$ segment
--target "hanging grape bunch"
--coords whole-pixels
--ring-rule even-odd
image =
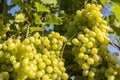
[[[85,7],[85,9],[79,10],[76,11],[76,15],[75,19],[77,24],[79,24],[78,28],[79,30],[79,32],[76,37],[72,39],[72,42],[74,46],[72,49],[73,52],[72,53],[75,57],[75,62],[77,62],[78,63],[80,68],[82,71],[82,75],[88,77],[87,79],[93,80],[96,77],[98,77],[98,73],[101,74],[99,68],[97,67],[100,67],[101,68],[103,56],[111,56],[108,52],[107,47],[110,40],[108,37],[109,28],[106,21],[102,19],[103,15],[100,13],[101,5],[89,4],[88,3]],[[108,80],[115,80],[115,75],[117,75],[117,71],[114,71],[110,74],[110,72],[108,72],[108,70],[106,70],[104,75],[105,75],[106,78],[108,78]],[[108,66],[110,65],[106,64],[108,68],[110,67]],[[106,71],[108,73],[106,76]],[[103,78],[101,77],[99,80],[100,80]],[[111,68],[114,70],[113,67]],[[114,59],[113,56],[112,58]],[[110,60],[105,60],[108,61]],[[112,63],[114,63],[113,61]],[[108,54],[105,54],[106,53]]]
[[[54,32],[52,32],[47,36],[42,37],[38,34],[40,33],[36,33],[32,36],[25,38],[22,42],[20,38],[14,39],[10,38],[7,40],[2,44],[0,44],[0,78],[4,80],[4,79],[21,80],[25,80],[29,79],[40,80],[38,79],[45,80],[67,80],[68,78],[68,76],[66,72],[65,74],[66,69],[65,69],[63,60],[61,59],[61,55],[60,55],[64,40],[65,41],[66,41],[65,37],[61,36],[59,35],[61,34]]]

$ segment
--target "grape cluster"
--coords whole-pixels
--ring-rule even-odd
[[[5,41],[4,43],[0,44],[0,77],[2,80],[6,79],[13,80],[49,80],[67,80],[68,78],[68,76],[66,72],[65,73],[66,69],[64,66],[64,61],[59,57],[61,57],[61,53],[60,55],[62,49],[63,43],[64,42],[66,41],[66,38],[60,35],[59,33],[55,32],[52,31],[48,36],[40,36],[39,33],[36,33],[31,36],[28,37],[23,40],[20,39],[20,37],[13,39],[15,38],[10,38]]]
[[[76,18],[78,18],[74,21],[78,23],[79,21],[79,26],[77,26],[80,31],[79,32],[76,37],[73,38],[71,42],[73,43],[72,53],[75,57],[75,63],[76,61],[79,65],[79,67],[82,71],[82,75],[89,78],[87,79],[89,80],[94,80],[94,78],[101,74],[99,68],[99,67],[103,66],[104,62],[103,60],[105,57],[106,56],[110,56],[109,52],[108,54],[107,46],[110,40],[108,37],[109,27],[107,26],[107,22],[102,19],[103,15],[98,11],[102,8],[101,5],[89,4],[87,4],[85,8],[86,9],[78,10],[76,12]],[[108,62],[106,65],[107,69],[103,72],[106,74],[102,74],[109,80],[115,80],[115,75],[117,75],[117,71],[115,72],[113,68],[109,67],[109,66]],[[107,60],[106,60],[106,61],[110,62]],[[107,53],[106,55],[104,54]],[[101,77],[100,80],[102,79]],[[114,63],[113,61],[112,63]],[[114,61],[114,58],[113,59]]]

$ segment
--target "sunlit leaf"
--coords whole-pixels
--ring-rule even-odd
[[[120,6],[118,5],[114,5],[110,10],[113,12],[117,20],[120,22]]]
[[[100,0],[101,4],[105,6],[106,2],[106,0]]]
[[[58,15],[54,14],[51,13],[47,15],[45,19],[45,24],[54,24],[58,25],[61,24],[61,18],[60,18],[56,16]]]
[[[18,13],[20,14],[16,14],[15,18],[15,22],[20,23],[20,22],[24,22],[25,20],[25,14],[23,13]]]
[[[114,17],[113,19],[111,18],[110,22],[109,22],[111,27],[118,36],[120,36],[120,22],[118,22]]]
[[[57,0],[40,0],[45,4],[57,4]]]
[[[40,19],[40,15],[39,15],[36,13],[33,14],[35,19],[34,20],[35,24],[41,24],[42,22]]]
[[[37,31],[44,31],[44,28],[42,27],[30,27],[30,31],[31,33]]]
[[[38,12],[42,12],[40,11],[45,12],[49,12],[49,10],[43,5],[37,2],[35,2],[35,6]]]

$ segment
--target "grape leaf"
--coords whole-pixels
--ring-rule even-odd
[[[37,31],[44,31],[44,28],[42,27],[30,27],[30,33]]]
[[[46,15],[45,20],[45,24],[54,24],[58,25],[61,24],[62,21],[61,18],[57,17],[57,15],[56,14],[48,13],[50,14]]]
[[[110,8],[111,12],[113,12],[117,20],[120,22],[120,6],[119,5],[114,5],[111,9]]]
[[[40,16],[36,13],[33,14],[35,19],[34,20],[35,24],[41,24],[43,22],[40,20]]]
[[[55,4],[56,5],[57,4],[57,0],[40,0],[45,4]]]
[[[43,5],[38,2],[35,2],[35,6],[38,12],[42,12],[40,11],[45,12],[49,12],[49,10]]]
[[[111,19],[110,22],[109,22],[111,27],[118,36],[120,36],[120,22],[117,21],[116,18],[112,17],[113,18],[109,18]]]
[[[20,22],[24,22],[25,20],[25,14],[23,13],[18,13],[20,14],[16,14],[15,18],[15,22],[20,23]]]
[[[105,6],[106,2],[106,0],[100,0],[100,3]]]

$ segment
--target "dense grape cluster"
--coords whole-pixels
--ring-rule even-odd
[[[107,80],[115,80],[115,76],[117,75],[117,69],[110,67],[116,62],[111,62],[114,61],[115,61],[115,58],[113,56],[108,53],[107,46],[110,40],[108,37],[109,27],[107,26],[107,22],[102,19],[103,15],[98,11],[101,9],[101,5],[87,4],[85,9],[79,10],[76,11],[76,18],[78,18],[74,21],[78,23],[79,21],[79,25],[78,27],[80,31],[79,32],[76,37],[72,39],[72,44],[73,42],[74,47],[72,48],[73,54],[75,57],[75,62],[77,62],[78,63],[80,68],[82,71],[82,75],[88,78],[86,79],[89,80],[94,80],[95,77],[99,77],[101,75],[99,74],[105,75],[106,79]],[[109,61],[108,59],[111,59],[111,58],[109,58],[105,61],[108,61],[108,62],[104,63],[103,59],[105,59],[109,56],[113,57],[112,58],[113,59],[109,64]],[[102,74],[99,68],[101,68],[101,66],[105,68]],[[102,77],[98,79],[101,80],[104,78]],[[116,63],[117,65],[117,62]]]
[[[68,76],[66,72],[65,72],[66,70],[64,66],[64,62],[63,61],[60,57],[63,44],[66,40],[67,39],[59,34],[60,33],[54,32],[53,31],[47,36],[40,36],[39,33],[36,33],[31,36],[28,37],[23,40],[19,39],[21,38],[19,37],[15,39],[11,38],[7,39],[4,43],[0,44],[0,79],[5,80],[5,79],[14,80],[67,80],[68,78]]]

